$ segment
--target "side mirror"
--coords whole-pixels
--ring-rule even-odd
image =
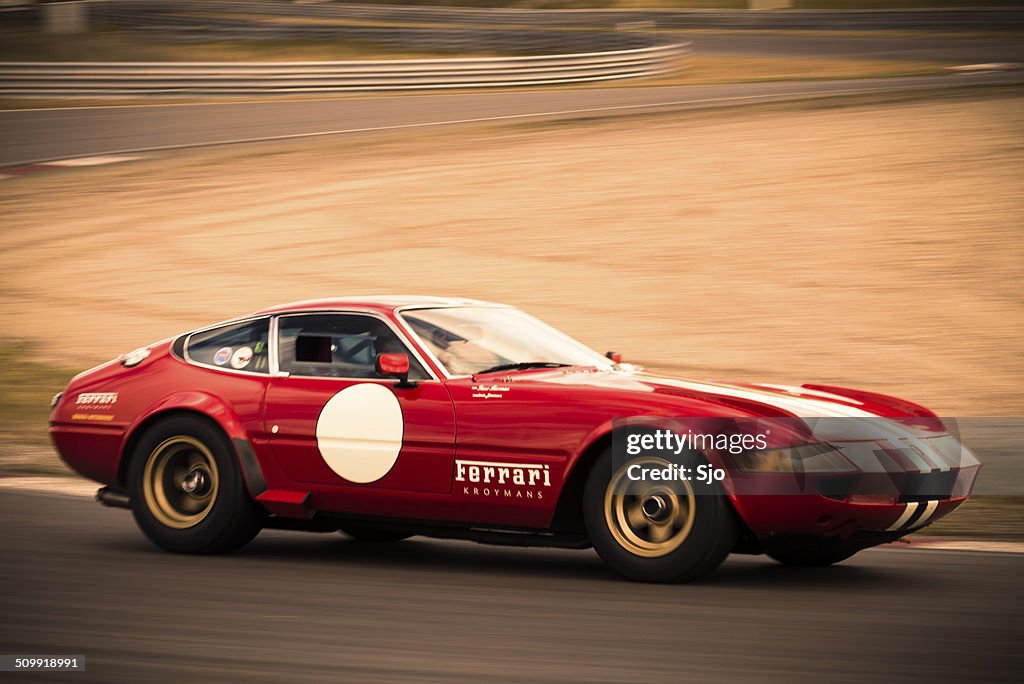
[[[398,378],[397,387],[415,387],[417,383],[408,381],[408,376],[410,369],[410,363],[407,354],[403,353],[384,353],[376,356],[375,363],[376,372],[380,375],[394,377]]]
[[[612,351],[608,351],[605,355],[606,357],[616,364],[620,364],[622,361],[622,357],[621,353]]]

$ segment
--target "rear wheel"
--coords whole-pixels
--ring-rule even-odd
[[[150,540],[166,550],[183,553],[217,553],[231,551],[245,545],[260,531],[264,514],[257,504],[250,499],[230,444],[218,429],[205,420],[189,416],[174,416],[158,422],[146,431],[135,448],[130,466],[128,482],[133,513],[138,525]]]
[[[354,540],[361,542],[397,542],[408,538],[414,535],[384,524],[365,522],[351,522],[345,524],[340,531]]]
[[[648,457],[615,466],[610,448],[600,456],[588,476],[584,491],[584,519],[587,531],[595,550],[612,569],[633,580],[652,582],[681,582],[694,580],[711,572],[720,565],[734,546],[738,531],[732,510],[721,489],[696,489],[694,483],[683,481],[633,481],[628,478],[628,467],[637,463],[644,467],[665,468],[670,463],[660,458]],[[684,459],[688,468],[704,462],[701,456],[693,454]]]

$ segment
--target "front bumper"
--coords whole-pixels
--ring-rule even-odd
[[[753,534],[761,541],[779,536],[847,537],[864,532],[881,533],[894,539],[922,528],[946,516],[966,501],[966,497],[929,500],[890,504],[862,504],[839,501],[818,495],[754,495],[733,497],[734,506]]]
[[[755,536],[763,541],[781,535],[811,536],[820,538],[847,537],[860,533],[875,533],[898,537],[931,524],[949,514],[963,503],[972,492],[981,464],[975,455],[950,434],[920,439],[903,451],[890,444],[868,440],[832,443],[857,470],[840,473],[733,473],[729,489],[735,507]]]

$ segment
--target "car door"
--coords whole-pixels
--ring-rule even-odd
[[[382,490],[441,493],[450,492],[454,459],[455,419],[453,405],[445,385],[435,378],[389,321],[373,313],[329,313],[282,314],[275,319],[272,334],[276,362],[265,399],[265,423],[275,459],[288,478],[314,487],[371,488]],[[397,379],[378,376],[374,363],[377,354],[405,352],[410,360],[409,386],[398,386]]]
[[[497,522],[517,522],[521,524],[545,525],[563,484],[566,466],[584,438],[593,428],[593,420],[567,400],[566,393],[556,385],[530,381],[528,372],[524,377],[504,378],[493,373],[486,379],[470,377],[449,379],[447,385],[456,407],[459,423],[452,494],[456,501],[482,513],[479,518]]]

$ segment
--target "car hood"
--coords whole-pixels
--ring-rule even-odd
[[[879,394],[843,388],[820,389],[823,386],[798,386],[700,381],[668,377],[642,372],[608,371],[593,369],[567,368],[510,374],[501,380],[513,383],[539,383],[616,392],[631,410],[625,412],[635,415],[649,410],[660,415],[679,409],[678,415],[784,419],[807,427],[820,439],[838,438],[857,439],[860,432],[873,432],[885,424],[889,430],[894,422],[900,424],[900,432],[924,437],[946,432],[945,425],[928,410],[900,399]]]

